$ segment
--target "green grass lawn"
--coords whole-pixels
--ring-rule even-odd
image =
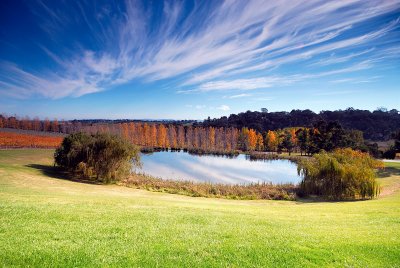
[[[111,266],[210,267],[214,266],[245,267],[265,266],[276,267],[317,267],[326,266],[349,267],[400,267],[400,192],[395,190],[400,179],[400,165],[391,163],[379,179],[386,188],[393,190],[377,200],[353,202],[244,201],[198,198],[137,190],[114,185],[96,185],[67,181],[52,171],[52,150],[0,150],[0,266]]]

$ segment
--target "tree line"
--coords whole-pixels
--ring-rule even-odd
[[[140,146],[145,149],[157,148],[166,149],[185,149],[199,153],[234,153],[238,151],[249,152],[249,151],[288,152],[288,153],[297,152],[310,155],[319,152],[320,150],[331,151],[337,148],[342,148],[347,147],[364,151],[372,151],[372,149],[365,144],[361,131],[353,130],[345,130],[336,122],[330,122],[320,121],[309,128],[289,128],[261,133],[253,129],[245,127],[239,129],[231,127],[227,128],[220,127],[218,128],[210,127],[157,124],[156,123],[136,122],[113,124],[99,124],[82,127],[82,131],[92,134],[99,133],[108,133],[120,136],[134,144]]]
[[[400,127],[400,115],[397,109],[388,110],[384,108],[379,108],[374,111],[364,110],[349,108],[345,110],[327,111],[323,111],[316,113],[310,110],[293,110],[290,112],[269,112],[265,108],[260,111],[249,111],[213,119],[209,118],[203,122],[196,124],[207,127],[209,126],[218,127],[233,127],[241,129],[243,127],[251,128],[259,132],[266,132],[270,130],[276,130],[294,127],[308,127],[322,120],[327,122],[336,121],[346,129],[355,129],[363,132],[365,139],[377,141],[390,139],[393,132],[397,131]]]
[[[102,123],[83,124],[78,121],[59,121],[55,119],[51,121],[47,119],[42,121],[37,118],[31,120],[27,118],[18,119],[14,116],[9,117],[1,116],[0,127],[41,131],[50,131],[68,134],[82,131],[90,134],[103,133],[108,133],[121,136],[132,143],[139,146],[144,150],[150,150],[155,148],[166,149],[186,149],[193,152],[202,153],[210,153],[233,154],[239,151],[258,151],[298,153],[309,155],[317,153],[321,150],[331,151],[337,148],[343,148],[347,147],[367,152],[376,157],[382,156],[377,144],[368,144],[364,140],[362,131],[343,128],[337,121],[329,121],[320,120],[308,127],[292,127],[281,129],[264,131],[260,132],[253,128],[218,127],[188,124],[189,125],[146,122]]]

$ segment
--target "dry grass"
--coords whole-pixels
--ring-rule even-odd
[[[297,187],[292,184],[288,184],[274,185],[270,183],[257,183],[242,185],[238,184],[232,185],[226,184],[204,183],[187,181],[173,180],[166,180],[141,174],[133,174],[131,177],[121,183],[122,184],[129,187],[159,192],[163,192],[186,195],[196,197],[211,197],[233,199],[256,199],[279,200],[294,200]]]

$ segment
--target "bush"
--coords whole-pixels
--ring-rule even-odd
[[[119,137],[108,134],[100,134],[90,135],[80,132],[65,137],[60,147],[58,147],[54,155],[56,164],[80,176],[88,178],[94,178],[99,181],[108,183],[126,178],[130,173],[133,165],[140,165],[139,151],[129,142]]]
[[[304,177],[300,185],[299,192],[299,196],[317,195],[332,200],[351,200],[371,198],[377,197],[379,193],[379,187],[376,178],[375,168],[383,168],[383,163],[372,158],[369,154],[347,148],[345,149],[337,149],[331,153],[323,152],[314,155],[311,159],[302,159],[298,165],[298,173]]]

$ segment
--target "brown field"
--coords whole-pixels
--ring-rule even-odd
[[[54,148],[60,145],[63,139],[63,136],[58,136],[50,135],[48,136],[32,134],[26,134],[11,132],[0,132],[0,148]]]

